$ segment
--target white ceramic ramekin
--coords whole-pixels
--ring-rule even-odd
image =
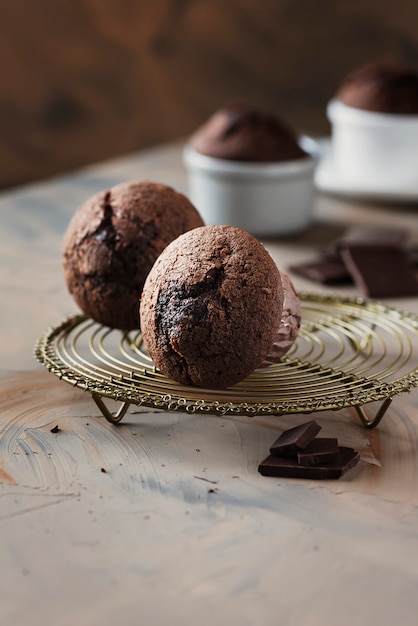
[[[318,151],[315,142],[305,137],[300,140],[301,147],[308,153],[307,157],[283,162],[265,163],[245,162],[214,158],[202,155],[186,144],[183,153],[183,161],[188,173],[189,198],[198,210],[207,225],[222,224],[237,226],[256,236],[287,236],[306,229],[312,221],[312,203],[314,191],[314,173],[318,160]]]
[[[332,127],[332,154],[333,164],[340,179],[348,183],[359,184],[365,182],[378,188],[407,186],[418,179],[418,115],[405,115],[373,112],[347,106],[335,99],[328,103],[327,114]]]

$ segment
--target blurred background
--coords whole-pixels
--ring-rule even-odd
[[[0,64],[1,82],[0,105],[0,189],[43,178],[88,164],[187,136],[218,107],[237,100],[267,108],[280,114],[298,129],[315,134],[329,133],[325,110],[326,104],[347,73],[366,62],[382,59],[418,65],[418,3],[413,0],[258,0],[52,0],[0,0]]]

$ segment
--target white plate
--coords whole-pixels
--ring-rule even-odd
[[[316,140],[320,150],[320,161],[317,167],[315,175],[315,185],[320,191],[348,197],[362,198],[367,200],[384,201],[393,201],[403,203],[412,203],[418,201],[418,180],[414,181],[414,184],[407,187],[398,187],[394,185],[390,178],[382,179],[381,184],[377,185],[371,185],[367,179],[366,174],[364,179],[355,184],[347,183],[337,170],[333,161],[332,154],[332,148],[330,138]]]

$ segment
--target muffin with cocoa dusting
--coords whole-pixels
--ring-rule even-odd
[[[154,363],[164,374],[180,383],[210,388],[227,388],[243,379],[257,368],[280,357],[290,346],[288,332],[280,354],[271,355],[272,347],[277,342],[282,320],[284,294],[280,272],[271,256],[260,242],[248,233],[236,227],[221,225],[213,225],[195,229],[179,237],[168,246],[156,261],[144,285],[140,308],[141,325],[145,346]]]
[[[100,324],[125,330],[137,329],[139,325],[138,302],[146,277],[157,257],[170,242],[184,232],[202,225],[203,221],[198,212],[187,198],[170,187],[150,181],[137,182],[126,182],[96,194],[84,203],[75,213],[67,229],[63,243],[63,267],[68,288],[83,313]]]

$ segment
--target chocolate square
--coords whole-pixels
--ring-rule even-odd
[[[414,296],[418,295],[418,280],[406,254],[406,252],[395,246],[377,246],[373,247],[356,245],[352,247],[347,247],[341,250],[341,255],[356,284],[366,296],[373,298],[381,298]]]
[[[337,461],[339,452],[338,442],[337,438],[316,438],[302,450],[297,451],[297,460],[300,465],[309,466],[321,465]]]
[[[349,283],[353,281],[350,273],[347,269],[344,262],[340,256],[329,256],[302,263],[289,266],[289,270],[302,277],[326,285],[335,285]]]
[[[334,255],[338,254],[340,250],[346,247],[361,246],[384,246],[403,247],[406,241],[407,235],[407,231],[402,228],[368,225],[356,225],[349,228],[339,237],[333,241],[327,246],[322,249],[323,254]]]
[[[305,423],[283,431],[270,448],[271,455],[287,455],[295,453],[299,450],[303,449],[311,442],[321,429],[320,425],[314,420],[312,420]]]
[[[329,479],[338,479],[357,464],[360,460],[360,456],[358,452],[351,448],[345,447],[339,447],[338,456],[332,463],[310,466],[299,465],[297,461],[292,458],[270,455],[259,465],[258,470],[263,476],[293,478],[300,478],[320,480]]]

